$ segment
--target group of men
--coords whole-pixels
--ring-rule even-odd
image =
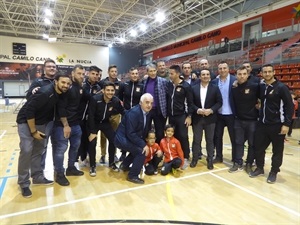
[[[70,184],[66,176],[80,176],[84,174],[75,166],[79,159],[83,161],[89,156],[90,176],[96,176],[96,147],[98,130],[104,134],[101,143],[101,158],[103,162],[106,151],[106,137],[108,141],[109,167],[114,171],[120,171],[115,162],[116,146],[122,150],[122,162],[120,169],[129,170],[127,181],[140,184],[145,182],[139,177],[148,150],[145,139],[149,130],[154,126],[157,144],[164,136],[164,129],[167,119],[175,128],[174,136],[181,142],[184,155],[183,169],[196,167],[198,161],[202,156],[201,140],[203,132],[205,133],[207,156],[207,169],[213,169],[213,163],[223,162],[223,135],[225,126],[227,126],[232,148],[232,157],[233,165],[228,172],[235,172],[243,169],[244,142],[248,141],[248,153],[246,163],[246,169],[251,178],[264,174],[264,158],[266,149],[272,141],[273,147],[272,167],[267,180],[270,183],[274,183],[282,162],[284,137],[291,122],[293,104],[287,87],[275,79],[275,72],[273,66],[269,64],[262,67],[262,81],[251,74],[251,65],[247,62],[237,70],[236,76],[229,75],[229,65],[225,62],[219,63],[217,78],[210,70],[206,58],[200,61],[201,69],[199,77],[192,76],[192,68],[190,63],[183,63],[181,67],[173,64],[167,71],[164,61],[147,65],[147,77],[139,81],[138,69],[134,68],[130,69],[130,79],[122,84],[117,77],[117,66],[111,65],[108,69],[108,77],[101,80],[102,70],[95,66],[90,67],[88,77],[84,78],[84,68],[80,65],[75,65],[70,76],[57,74],[55,62],[50,59],[44,62],[44,75],[33,82],[28,92],[27,101],[18,114],[17,122],[21,148],[18,167],[18,183],[24,197],[31,197],[30,175],[34,184],[52,184],[53,182],[44,177],[45,156],[49,137],[52,143],[55,181],[64,187]],[[188,128],[191,124],[193,131],[192,158],[190,161],[190,149],[188,137]],[[68,145],[68,166],[65,172],[63,164]],[[251,171],[255,159],[257,169]]]

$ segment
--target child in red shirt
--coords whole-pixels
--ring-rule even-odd
[[[160,143],[161,150],[163,151],[164,155],[164,163],[161,172],[162,175],[167,175],[172,170],[173,174],[179,167],[182,167],[184,163],[184,159],[183,152],[180,142],[173,136],[174,134],[174,127],[171,125],[166,125],[165,130],[165,138],[162,139]]]
[[[158,165],[162,159],[163,154],[161,150],[159,145],[156,143],[155,142],[156,138],[155,133],[153,130],[150,130],[146,139],[147,146],[149,147],[149,152],[147,156],[146,157],[144,164],[145,170],[145,174],[148,175],[154,175],[158,174],[158,169],[157,171]]]

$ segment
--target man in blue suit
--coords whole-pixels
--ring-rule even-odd
[[[143,184],[144,180],[139,178],[139,175],[144,163],[146,156],[149,152],[149,148],[146,144],[145,139],[150,127],[150,121],[149,112],[151,111],[153,103],[153,97],[150,93],[146,93],[141,96],[140,104],[135,106],[127,111],[120,124],[117,130],[114,142],[116,147],[124,150],[130,153],[124,160],[120,166],[123,171],[129,171],[127,179],[129,181],[138,184]],[[132,166],[130,169],[129,167],[132,162]]]
[[[222,61],[218,66],[218,70],[219,76],[211,82],[218,86],[222,95],[223,103],[222,107],[218,110],[216,127],[215,130],[215,138],[216,156],[213,163],[218,163],[223,162],[223,139],[224,129],[226,125],[227,127],[232,147],[232,162],[234,159],[235,153],[234,118],[234,103],[232,94],[231,89],[236,78],[235,76],[229,74],[229,67],[226,62]]]

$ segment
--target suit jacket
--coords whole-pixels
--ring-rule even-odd
[[[208,84],[204,108],[201,103],[200,85],[202,84],[200,83],[197,85],[192,86],[193,100],[193,110],[192,121],[204,120],[206,124],[215,123],[217,119],[217,114],[218,110],[222,105],[222,97],[219,88],[215,85],[211,83]],[[213,114],[211,114],[208,116],[204,116],[197,114],[197,110],[200,108],[211,109],[213,110]]]
[[[233,102],[232,88],[233,84],[236,79],[236,77],[232,75],[228,75],[230,79],[229,82],[229,101],[230,105],[233,115],[235,115],[234,100]],[[217,78],[211,81],[211,83],[217,86],[218,86],[219,80],[220,80],[218,76]]]
[[[153,96],[155,100],[158,100],[158,103],[162,114],[166,119],[167,115],[167,83],[171,81],[166,80],[168,79],[162,78],[157,76],[156,78],[155,89],[155,95],[157,96]],[[146,89],[149,78],[148,76],[147,80],[144,81],[144,93],[146,93]]]
[[[115,143],[116,147],[126,150],[127,150],[134,145],[140,148],[144,148],[146,145],[145,139],[148,132],[149,124],[150,120],[149,119],[149,113],[147,116],[145,129],[144,126],[144,117],[143,112],[140,105],[136,105],[125,113],[125,114],[122,118],[121,122],[118,127],[116,131],[115,139]]]

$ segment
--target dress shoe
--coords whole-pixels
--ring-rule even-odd
[[[191,169],[192,168],[196,167],[197,163],[197,160],[194,160],[194,158],[190,164]]]
[[[207,160],[207,169],[211,170],[214,169],[213,162],[213,161],[214,160],[211,159]]]
[[[137,177],[138,178],[131,178],[127,177],[127,181],[137,184],[144,184],[144,180]]]

